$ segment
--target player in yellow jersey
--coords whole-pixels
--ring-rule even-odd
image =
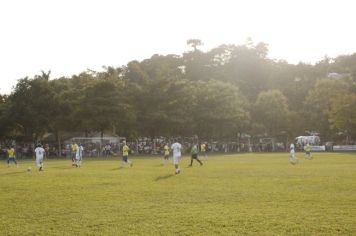
[[[129,148],[126,143],[126,141],[124,141],[123,144],[122,153],[123,153],[122,157],[121,168],[124,166],[125,162],[129,164],[132,168],[133,164],[129,159],[128,161]]]
[[[76,154],[78,146],[76,142],[73,140],[71,145],[70,147],[71,151],[72,165],[72,166],[76,166]]]
[[[311,147],[309,143],[306,143],[308,144],[304,147],[306,158],[310,160],[312,159],[311,151]]]
[[[166,164],[169,159],[169,153],[170,155],[168,143],[166,143],[164,147],[164,164]]]
[[[9,146],[7,150],[8,159],[7,162],[9,167],[10,165],[10,161],[13,161],[16,165],[17,166],[18,166],[15,155],[15,151],[13,147],[11,145],[11,147]]]
[[[206,144],[204,143],[203,142],[200,146],[200,148],[201,156],[205,159],[207,157],[206,148]]]

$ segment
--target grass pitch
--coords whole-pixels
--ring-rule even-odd
[[[144,157],[129,158],[135,162],[133,167],[118,168],[120,158],[85,158],[81,168],[72,168],[70,160],[45,160],[45,172],[38,172],[33,161],[19,161],[20,166],[7,168],[4,161],[0,168],[0,235],[356,235],[356,154],[324,153],[314,153],[314,161],[305,160],[302,153],[296,153],[300,160],[298,165],[290,165],[288,153],[272,154],[254,154],[246,154],[209,156],[201,168],[197,163],[188,169],[189,158],[185,156],[181,162],[182,171],[180,175],[175,176],[172,164],[162,166],[162,158]],[[28,166],[32,166],[32,172],[27,172]]]

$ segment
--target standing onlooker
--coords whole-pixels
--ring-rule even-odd
[[[111,155],[111,145],[108,143],[107,143],[104,148],[104,155],[107,157]]]
[[[45,152],[45,159],[48,159],[49,157],[49,144],[45,144],[44,148]]]
[[[172,146],[171,144],[171,148],[173,151],[173,163],[175,167],[175,174],[179,174],[180,173],[179,162],[181,158],[181,152],[182,146],[178,141],[177,139],[174,144],[173,142]]]

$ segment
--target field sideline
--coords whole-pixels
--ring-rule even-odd
[[[303,153],[297,153],[301,163],[294,166],[289,163],[288,153],[259,154],[210,155],[201,168],[197,163],[191,168],[187,167],[190,160],[186,155],[181,162],[182,174],[175,176],[171,161],[167,166],[162,166],[162,158],[154,157],[133,157],[134,166],[119,169],[120,157],[112,158],[85,158],[81,168],[72,168],[70,160],[45,160],[45,172],[38,172],[33,161],[20,161],[20,167],[12,166],[8,169],[4,160],[0,166],[0,234],[5,235],[356,235],[356,153],[314,153],[314,160],[305,160]],[[32,172],[26,172],[28,166],[32,166]]]

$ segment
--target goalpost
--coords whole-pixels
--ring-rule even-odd
[[[115,155],[120,154],[121,150],[121,143],[127,139],[124,137],[74,137],[64,142],[66,145],[70,145],[73,141],[77,143],[77,144],[81,143],[84,148],[84,152],[86,156],[101,156],[103,153],[104,147],[109,144],[111,148],[111,152]]]

